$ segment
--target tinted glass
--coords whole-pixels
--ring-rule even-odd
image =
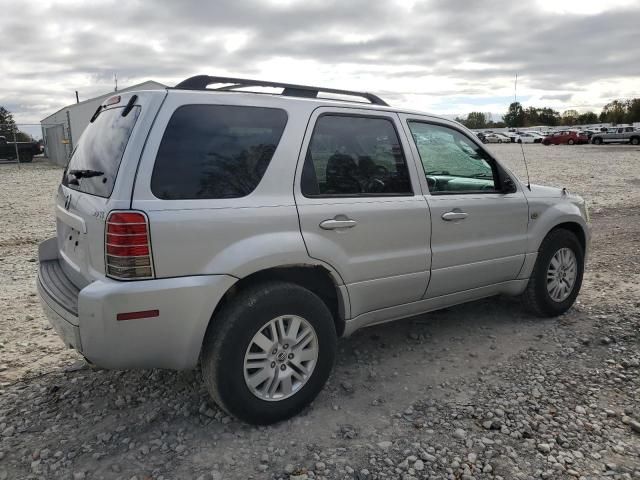
[[[496,176],[492,161],[482,149],[464,135],[454,129],[442,126],[419,122],[409,122],[410,129],[421,159],[431,194],[446,193],[489,192],[497,190]]]
[[[151,180],[151,189],[155,196],[162,199],[214,199],[243,197],[251,193],[257,186],[265,173],[282,135],[288,117],[283,110],[267,108],[217,105],[187,105],[177,109],[169,121],[159,148]]]
[[[307,196],[336,195],[358,195],[362,196],[383,195],[407,195],[412,193],[407,166],[397,134],[392,122],[389,119],[335,115],[323,115],[317,120],[310,143],[302,176],[302,193]]]
[[[125,117],[121,117],[124,107],[105,109],[94,122],[89,124],[81,136],[73,153],[62,180],[63,185],[82,192],[107,198],[111,195],[123,154],[136,121],[140,113],[140,107],[134,107]]]

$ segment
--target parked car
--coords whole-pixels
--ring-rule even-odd
[[[474,132],[474,133],[483,143],[487,143],[485,141],[485,133],[481,132]]]
[[[529,132],[520,132],[517,139],[517,143],[539,143],[543,140],[542,139],[536,135]]]
[[[545,145],[558,145],[565,144],[569,145],[580,144],[588,143],[588,138],[584,135],[580,133],[573,131],[561,131],[552,134],[544,138],[542,142]]]
[[[32,162],[34,156],[41,153],[37,142],[8,142],[5,136],[0,136],[0,158],[10,160],[19,160],[20,163],[27,163]]]
[[[628,126],[626,127],[609,128],[607,132],[594,133],[591,138],[591,143],[598,145],[604,143],[629,143],[633,145],[640,145],[640,132],[633,127]]]
[[[483,143],[507,143],[507,138],[506,140],[504,136],[493,133],[485,135]]]
[[[322,389],[335,363],[337,339],[370,325],[399,319],[498,294],[519,295],[534,314],[547,317],[559,316],[573,305],[580,289],[591,234],[585,200],[563,189],[523,184],[466,128],[445,118],[393,108],[373,94],[233,78],[196,76],[168,89],[117,93],[98,108],[76,146],[56,195],[57,236],[40,243],[37,287],[46,316],[66,344],[100,367],[193,369],[200,364],[204,381],[213,399],[227,412],[249,423],[266,424],[289,418],[310,403]],[[249,87],[282,88],[282,94],[249,93]],[[327,99],[326,94],[340,94],[343,100]]]

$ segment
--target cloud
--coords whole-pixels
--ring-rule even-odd
[[[0,87],[0,105],[11,106],[18,122],[35,122],[74,100],[75,89],[83,100],[111,90],[115,71],[122,87],[149,79],[172,85],[191,75],[203,73],[242,76],[374,91],[397,105],[440,113],[465,113],[477,107],[505,110],[513,95],[513,78],[518,73],[518,97],[548,103],[556,108],[597,108],[614,97],[640,96],[637,86],[640,79],[640,5],[636,2],[593,3],[589,0],[558,0],[558,12],[538,0],[478,2],[463,0],[434,0],[395,3],[391,0],[332,0],[278,1],[234,0],[173,2],[169,0],[116,2],[112,0],[86,2],[29,0],[4,6],[0,26],[4,38],[0,66],[6,75]]]

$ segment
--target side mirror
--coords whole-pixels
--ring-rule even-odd
[[[509,175],[505,175],[502,180],[502,193],[507,194],[514,193],[518,190],[514,182]]]

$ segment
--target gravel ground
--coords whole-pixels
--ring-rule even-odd
[[[149,479],[392,479],[640,478],[640,177],[640,149],[626,146],[547,147],[525,144],[532,182],[561,186],[586,197],[592,206],[593,248],[582,291],[574,308],[559,319],[537,320],[522,309],[518,299],[502,298],[480,301],[396,323],[365,329],[339,343],[338,363],[328,385],[310,408],[294,419],[272,427],[250,427],[224,415],[208,398],[197,372],[93,370],[85,365],[76,353],[65,349],[41,313],[34,286],[38,242],[54,234],[53,196],[62,171],[37,158],[32,165],[0,164],[0,478]],[[497,145],[490,148],[522,177],[521,151],[518,145]]]

